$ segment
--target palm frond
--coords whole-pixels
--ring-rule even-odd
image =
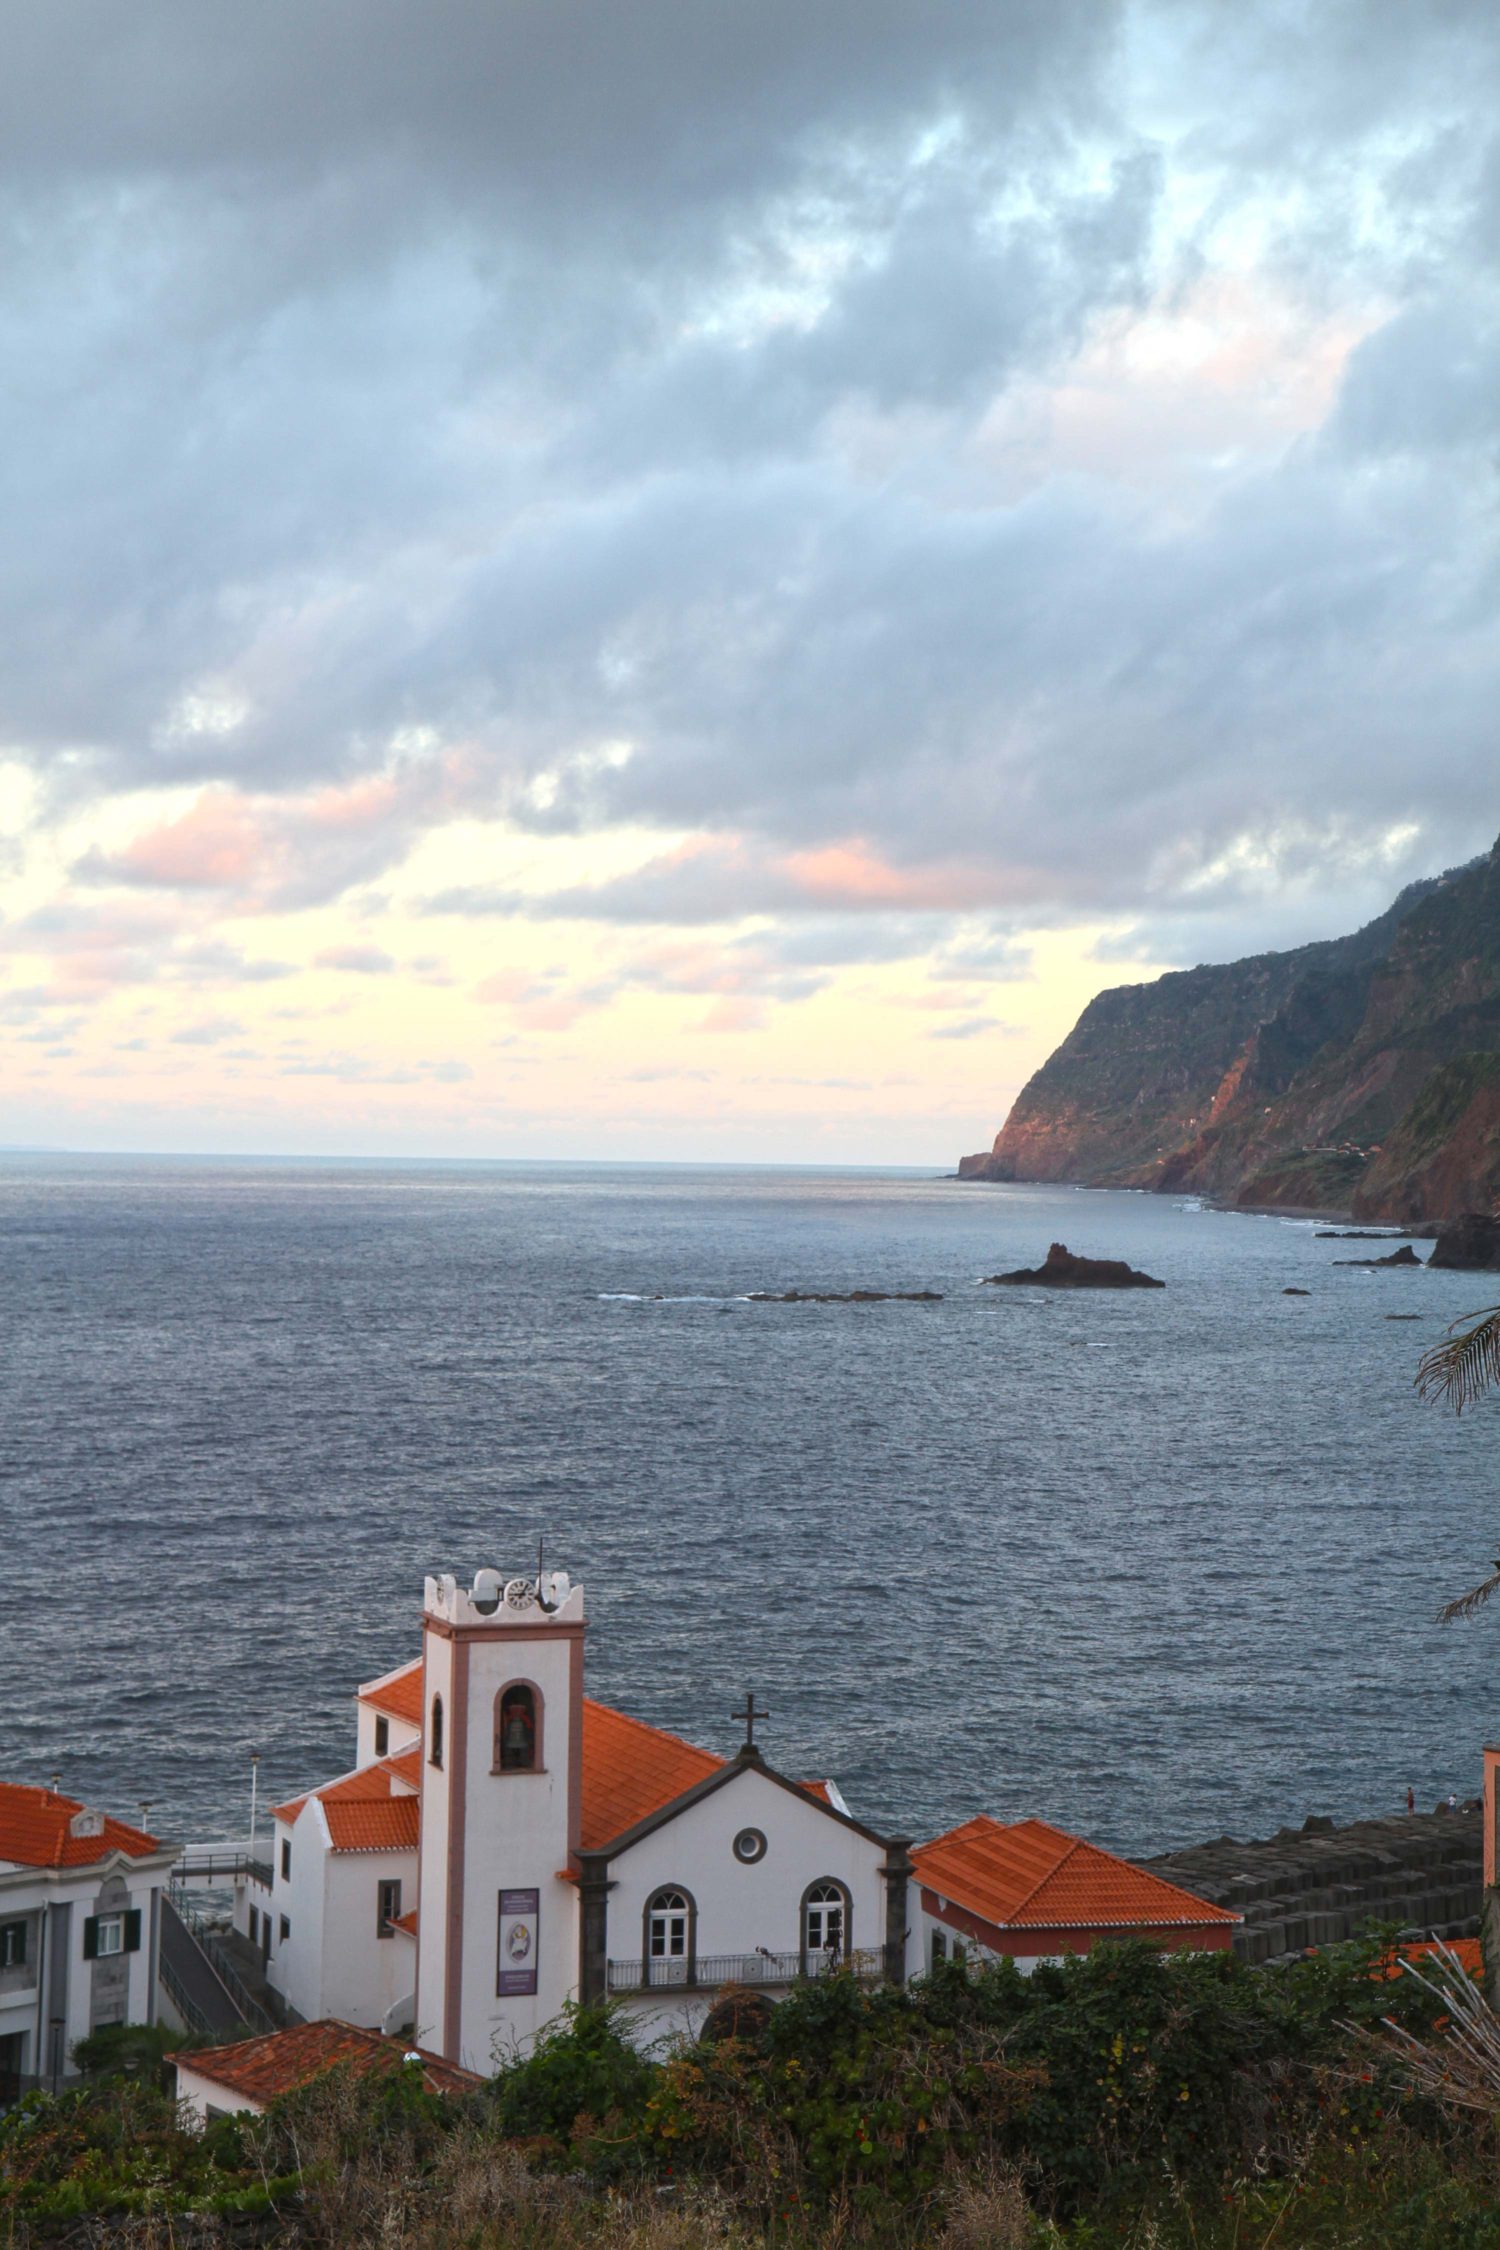
[[[1437,1621],[1446,1624],[1471,1617],[1484,1607],[1500,1588],[1500,1560],[1489,1577],[1467,1592],[1442,1606],[1437,1614]]]
[[[1432,1347],[1421,1359],[1415,1381],[1423,1401],[1442,1401],[1452,1405],[1457,1414],[1500,1383],[1500,1307],[1494,1307],[1481,1314],[1464,1316],[1450,1325],[1444,1341]]]

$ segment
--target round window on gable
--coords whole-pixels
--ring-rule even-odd
[[[767,1849],[767,1840],[763,1831],[748,1827],[738,1832],[733,1841],[732,1850],[736,1859],[745,1864],[754,1864],[763,1858]]]

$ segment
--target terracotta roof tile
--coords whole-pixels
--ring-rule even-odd
[[[420,1776],[420,1753],[414,1748],[348,1773],[273,1810],[274,1817],[293,1825],[309,1801],[315,1798],[322,1804],[334,1851],[414,1848],[419,1838],[420,1797],[412,1792]]]
[[[725,1760],[674,1735],[586,1698],[583,1707],[583,1753],[581,1843],[586,1850],[601,1847],[724,1766]],[[417,1841],[419,1798],[404,1791],[420,1789],[422,1750],[415,1746],[342,1776],[272,1809],[274,1818],[293,1825],[313,1796],[322,1803],[336,1850],[391,1848]],[[824,1784],[809,1783],[810,1793],[824,1794]]]
[[[1428,1957],[1440,1956],[1433,1966],[1441,1968],[1443,1953],[1451,1953],[1469,1976],[1477,1981],[1483,1981],[1483,1964],[1480,1939],[1475,1937],[1446,1940],[1442,1945],[1431,1940],[1399,1944],[1393,1954],[1386,1954],[1376,1964],[1376,1974],[1389,1981],[1402,1975],[1402,1961],[1421,1961]]]
[[[341,1852],[416,1848],[419,1838],[420,1800],[410,1795],[381,1801],[324,1800],[324,1810],[334,1851]]]
[[[38,1786],[0,1782],[0,1861],[36,1867],[66,1867],[88,1865],[116,1852],[135,1859],[162,1849],[156,1837],[105,1814],[97,1833],[73,1833],[74,1818],[87,1810],[81,1802]]]
[[[407,1665],[362,1686],[358,1689],[358,1700],[414,1726],[421,1727],[423,1717],[422,1660],[418,1658]]]
[[[583,1709],[583,1757],[581,1839],[583,1849],[598,1849],[721,1768],[726,1761],[669,1733],[585,1698]]]
[[[912,1853],[921,1884],[994,1925],[1007,1928],[1143,1928],[1190,1925],[1232,1925],[1243,1919],[1042,1820],[1027,1820],[1007,1825],[980,1815]]]
[[[390,1924],[391,1928],[413,1938],[417,1936],[417,1909],[414,1907],[402,1915],[393,1919]]]
[[[480,2077],[431,2053],[335,2019],[321,2019],[220,2048],[188,2051],[168,2058],[178,2065],[254,2102],[268,2102],[341,2065],[364,2075],[388,2072],[400,2067],[406,2052],[419,2053],[428,2089],[443,2094],[461,2094],[484,2083]]]

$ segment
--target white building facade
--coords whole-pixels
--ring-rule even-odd
[[[838,1963],[899,1983],[920,1957],[909,1908],[911,1868],[906,1839],[885,1837],[852,1817],[832,1784],[794,1781],[773,1771],[752,1738],[729,1760],[594,1702],[584,1694],[585,1594],[560,1571],[507,1579],[487,1568],[466,1589],[451,1575],[426,1580],[420,1658],[360,1690],[356,1767],[275,1811],[272,1883],[247,1888],[243,1924],[265,1956],[267,1977],[294,2013],[407,2033],[449,2062],[482,2072],[529,2043],[573,1999],[622,2001],[645,2037],[669,2027],[696,2028],[719,1990],[751,1984],[773,1995]]]
[[[109,2025],[156,2021],[162,1891],[177,1848],[51,1789],[0,1782],[0,2102],[31,2082],[58,2087],[74,2075],[73,2051],[78,2041]]]

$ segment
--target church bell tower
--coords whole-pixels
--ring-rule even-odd
[[[426,1579],[423,1624],[423,1712],[416,2002],[416,2040],[455,2062],[484,2073],[556,2016],[577,1987],[577,1890],[567,1876],[579,1842],[582,1771],[584,1596],[562,1571],[510,1578],[484,1567],[465,1590],[451,1574]]]

